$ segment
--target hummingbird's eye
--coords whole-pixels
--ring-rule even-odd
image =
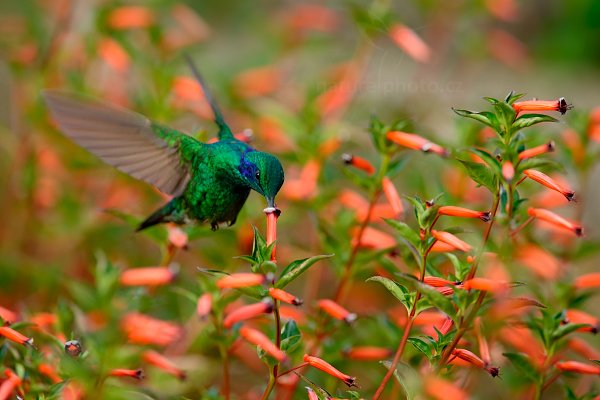
[[[258,181],[260,178],[260,173],[258,170],[255,175],[255,177]]]

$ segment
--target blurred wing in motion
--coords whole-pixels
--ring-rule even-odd
[[[175,196],[181,195],[189,182],[190,177],[188,168],[179,151],[179,144],[184,140],[196,140],[185,134],[167,129],[156,132],[157,126],[144,116],[116,106],[92,100],[84,100],[60,91],[47,90],[42,93],[52,115],[64,133],[71,139],[109,164],[134,177],[145,181],[155,186],[163,192]]]

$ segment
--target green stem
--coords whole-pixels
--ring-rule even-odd
[[[481,291],[475,304],[466,318],[462,319],[458,328],[457,333],[450,345],[445,348],[442,354],[438,367],[439,368],[445,365],[453,351],[475,317],[485,298],[486,292]],[[492,208],[491,219],[484,234],[483,242],[478,250],[477,254],[466,279],[471,279],[475,276],[479,264],[490,236],[495,220],[500,200],[500,195],[498,191],[496,194]]]
[[[421,297],[421,293],[418,291],[409,315],[406,325],[404,328],[404,332],[393,359],[392,362],[373,397],[372,400],[376,400],[380,398],[387,384],[394,372],[400,360],[407,343],[413,323],[414,323],[418,303]],[[422,257],[419,280],[423,283],[425,275],[427,258],[435,242],[435,240],[425,251]],[[434,224],[432,224],[432,228]]]
[[[350,279],[355,261],[358,253],[364,232],[368,225],[375,205],[382,191],[382,185],[381,183],[387,171],[389,165],[390,157],[388,154],[383,154],[382,161],[375,181],[377,183],[372,192],[371,197],[365,218],[361,224],[358,232],[356,241],[353,247],[349,258],[344,267],[344,271],[335,293],[334,301],[338,302],[342,302],[346,293],[345,290]]]
[[[278,376],[279,366],[279,362],[272,367],[270,373],[269,380],[266,387],[261,399],[266,400],[268,399],[276,384]],[[280,348],[281,344],[281,321],[279,309],[279,301],[275,300],[273,314],[274,312],[276,334],[275,341],[277,348]]]

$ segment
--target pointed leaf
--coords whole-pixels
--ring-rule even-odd
[[[570,323],[568,324],[562,325],[557,328],[552,334],[552,340],[556,341],[557,340],[571,333],[576,331],[581,328],[589,327],[592,325],[588,324],[580,323],[578,324]]]
[[[522,373],[524,376],[530,380],[535,381],[539,378],[539,374],[536,369],[525,355],[520,353],[503,353],[504,356],[508,358],[518,371]]]
[[[307,270],[313,265],[317,262],[323,259],[329,258],[333,256],[333,254],[329,254],[327,255],[319,255],[304,259],[300,260],[296,260],[289,264],[283,271],[278,281],[276,282],[275,287],[279,288],[283,288]]]
[[[409,226],[405,223],[397,220],[389,219],[384,219],[385,222],[396,230],[396,231],[401,237],[405,239],[414,246],[418,246],[420,239],[418,234]]]
[[[486,187],[492,192],[496,192],[497,180],[496,176],[490,168],[485,165],[465,160],[459,160],[465,167],[469,176],[478,184]]]
[[[419,338],[414,337],[410,337],[406,340],[418,350],[427,356],[428,359],[431,359],[433,354],[433,349],[431,345],[423,340]]]
[[[460,116],[473,119],[482,123],[492,128],[497,131],[499,128],[499,124],[496,115],[488,111],[478,112],[473,112],[468,110],[451,108],[453,111]]]
[[[281,334],[281,349],[287,353],[293,352],[298,346],[301,340],[301,334],[294,320],[289,320],[282,329]]]
[[[494,156],[489,153],[485,151],[480,149],[473,148],[468,150],[473,153],[474,153],[480,157],[492,170],[498,174],[502,173],[501,172],[501,167],[502,169],[500,162]]]
[[[512,106],[505,102],[498,102],[494,104],[494,108],[496,112],[497,117],[500,124],[501,130],[504,133],[510,133],[511,127],[512,127],[516,117],[516,113]]]
[[[517,131],[524,128],[544,122],[558,122],[557,119],[551,116],[542,114],[523,114],[516,119],[512,125],[513,131]]]
[[[516,92],[512,91],[510,92],[509,92],[504,101],[509,104],[511,105],[517,100],[524,96],[524,94],[518,93],[514,93]]]
[[[390,279],[380,276],[374,276],[367,279],[366,282],[370,282],[371,281],[380,283],[395,297],[408,309],[412,307],[411,300],[411,296],[407,289]]]
[[[423,283],[418,280],[414,276],[402,273],[395,274],[403,285],[404,284],[408,287],[419,291],[429,302],[432,305],[451,317],[456,314],[454,305],[451,300],[436,290],[431,286]]]
[[[403,389],[407,400],[413,400],[417,398],[417,394],[420,390],[422,380],[419,374],[415,370],[415,369],[408,364],[403,362],[399,362],[396,367],[394,374],[395,379],[399,382]],[[391,367],[391,362],[387,361],[382,361],[381,364],[385,366],[389,370]]]

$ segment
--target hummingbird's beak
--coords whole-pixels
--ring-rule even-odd
[[[274,197],[266,197],[268,207],[276,208],[275,199]]]

